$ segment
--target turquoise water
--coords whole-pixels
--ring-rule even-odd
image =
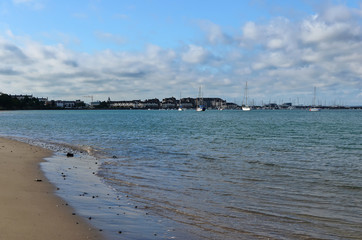
[[[286,111],[208,111],[204,112],[188,111],[105,111],[26,111],[0,112],[1,135],[19,137],[41,142],[72,145],[84,149],[89,149],[96,158],[98,179],[112,190],[115,195],[123,197],[117,211],[128,206],[137,206],[137,212],[122,216],[122,223],[116,223],[114,219],[97,223],[103,228],[113,232],[129,217],[127,224],[140,220],[130,216],[145,213],[151,219],[149,223],[152,229],[141,234],[144,225],[129,227],[129,238],[136,239],[139,232],[140,239],[168,238],[217,239],[362,239],[362,111],[334,111],[309,112],[300,110]],[[173,233],[161,235],[149,235],[162,227]],[[108,216],[104,208],[91,208],[91,210]],[[77,181],[87,185],[88,179],[80,177]],[[63,179],[55,179],[56,185],[61,185]],[[51,167],[44,170],[51,172]],[[85,161],[83,157],[78,162]]]

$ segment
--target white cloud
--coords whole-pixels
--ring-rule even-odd
[[[301,28],[301,38],[304,42],[309,43],[315,43],[329,41],[343,40],[355,35],[359,33],[354,31],[356,29],[351,28],[350,24],[342,23],[338,23],[328,24],[324,22],[312,19],[314,20],[307,20],[302,23]]]
[[[340,5],[336,5],[338,6],[331,6],[327,8],[325,8],[321,15],[322,18],[327,21],[332,23],[338,21],[344,21],[348,20],[354,15],[355,11],[350,9],[346,6]]]
[[[340,6],[336,7],[332,7],[324,10],[321,14],[308,17],[299,22],[291,22],[285,19],[276,18],[265,24],[258,24],[250,21],[242,27],[243,36],[240,40],[240,46],[248,46],[243,49],[250,53],[251,48],[253,52],[250,63],[253,70],[251,86],[263,83],[267,85],[271,91],[282,93],[284,88],[290,91],[309,87],[310,90],[313,85],[318,85],[330,92],[334,89],[349,89],[351,95],[347,97],[353,102],[361,104],[361,99],[358,94],[362,86],[362,74],[359,66],[361,62],[362,46],[361,15],[357,14],[358,10]],[[338,96],[331,94],[330,99]]]
[[[6,35],[7,36],[11,38],[14,38],[14,36],[11,30],[7,29],[5,33]]]
[[[244,38],[254,40],[259,38],[259,31],[255,23],[253,22],[247,22],[243,27],[242,29]]]
[[[208,53],[203,47],[194,45],[189,45],[186,50],[182,55],[182,60],[188,63],[201,63],[207,59]]]
[[[230,40],[226,33],[224,33],[221,27],[221,26],[218,25],[209,21],[199,21],[199,25],[200,27],[206,34],[207,41],[212,44],[224,43],[228,43],[231,41]]]
[[[277,38],[273,38],[272,40],[271,38],[267,44],[268,48],[275,49],[282,48],[284,44],[283,43],[282,39]]]
[[[315,16],[309,16],[298,22],[283,18],[276,18],[264,23],[248,22],[241,26],[242,36],[226,36],[221,26],[206,21],[204,27],[205,36],[208,40],[206,44],[192,43],[173,49],[166,49],[156,45],[148,44],[143,51],[134,52],[107,50],[96,52],[91,54],[72,51],[64,45],[45,45],[22,36],[18,36],[9,30],[0,37],[0,91],[11,93],[26,93],[53,98],[78,99],[86,95],[93,95],[101,100],[105,100],[109,96],[113,99],[161,98],[173,95],[177,97],[180,91],[184,97],[197,95],[197,88],[203,83],[205,96],[216,96],[241,99],[243,83],[248,80],[250,91],[250,97],[261,100],[298,98],[307,103],[312,97],[313,86],[318,86],[319,92],[324,92],[328,103],[333,102],[337,96],[349,104],[362,104],[361,94],[362,84],[362,34],[361,25],[362,15],[358,15],[356,9],[338,7],[333,9],[327,9]],[[98,32],[97,35],[100,39],[123,44],[124,38],[115,34]],[[341,96],[342,92],[348,93]]]

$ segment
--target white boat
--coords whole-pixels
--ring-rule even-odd
[[[199,95],[197,100],[197,104],[196,111],[201,112],[201,111],[205,111],[206,109],[206,108],[203,104],[203,100],[201,90],[201,85],[199,88]]]
[[[196,111],[201,112],[201,111],[205,111],[206,110],[204,106],[203,105],[199,105],[196,109]]]
[[[181,103],[181,92],[180,95],[179,106],[178,111],[184,111],[184,110]]]
[[[316,87],[314,87],[314,91],[313,104],[311,108],[309,108],[309,111],[312,112],[317,112],[321,110],[320,108],[315,107],[316,93]]]
[[[242,110],[245,111],[249,111],[252,109],[250,108],[252,107],[248,106],[247,99],[247,93],[248,89],[247,86],[247,81],[246,83],[244,93],[244,97],[242,105]]]

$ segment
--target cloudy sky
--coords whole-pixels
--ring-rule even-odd
[[[69,100],[81,99],[89,102],[84,96],[94,96],[94,100],[123,100],[174,97],[197,97],[199,86],[202,86],[204,97],[219,97],[240,104],[246,80],[249,88],[249,98],[256,104],[271,102],[292,102],[296,104],[312,104],[313,88],[317,87],[317,102],[323,104],[362,105],[362,1],[346,0],[342,1],[284,0],[252,0],[248,1],[232,0],[69,0],[0,0],[0,92],[12,94],[31,94],[35,96]]]

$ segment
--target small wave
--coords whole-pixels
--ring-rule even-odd
[[[73,145],[68,143],[60,142],[56,142],[39,139],[34,139],[22,137],[18,137],[10,136],[8,138],[22,142],[28,143],[29,144],[47,149],[54,152],[56,154],[58,154],[70,152],[81,155],[84,154],[97,159],[105,159],[110,157],[106,154],[106,153],[99,149],[89,145]]]
[[[362,186],[347,185],[341,185],[337,187],[339,187],[339,188],[351,190],[362,190]]]

